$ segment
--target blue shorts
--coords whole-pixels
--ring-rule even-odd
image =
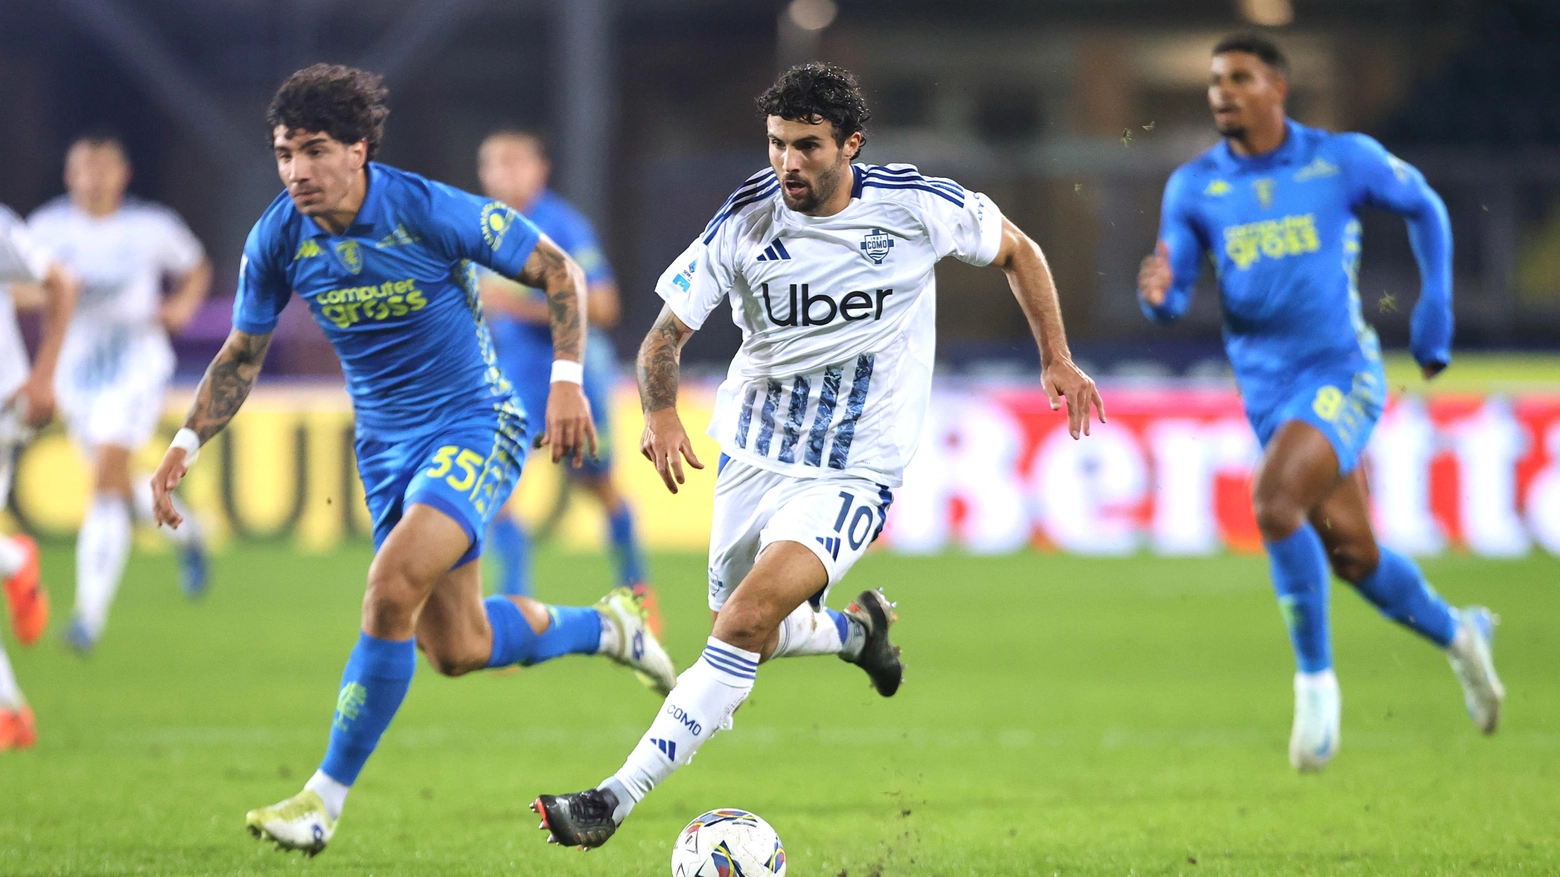
[[[520,398],[535,434],[540,436],[545,428],[546,404],[550,388],[553,353],[550,331],[547,327],[523,326],[505,335],[499,354],[501,367]],[[603,332],[591,331],[586,348],[583,389],[590,407],[598,438],[598,454],[594,457],[586,457],[580,470],[567,467],[571,473],[602,477],[611,472],[610,394],[615,376],[615,353],[609,337]]]
[[[355,445],[360,475],[373,524],[373,540],[376,553],[411,504],[421,503],[447,514],[462,526],[470,540],[470,547],[451,569],[480,557],[487,526],[510,495],[518,479],[525,458],[526,430],[523,421],[500,414],[487,422],[457,423],[405,441],[387,442],[360,436]]]
[[[1336,453],[1340,475],[1348,475],[1356,468],[1370,436],[1382,413],[1385,400],[1386,383],[1383,365],[1378,361],[1306,368],[1286,381],[1281,392],[1269,394],[1244,393],[1247,417],[1264,449],[1278,429],[1287,421],[1300,420],[1318,429],[1329,441]]]

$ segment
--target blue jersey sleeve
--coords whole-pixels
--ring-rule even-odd
[[[249,334],[262,335],[273,331],[292,294],[291,284],[277,255],[280,242],[263,217],[252,229],[247,239],[241,261],[234,307],[233,328]]]
[[[519,213],[498,201],[477,196],[447,185],[428,181],[427,215],[423,219],[423,234],[435,241],[442,253],[452,260],[466,259],[488,268],[507,278],[517,278],[540,239],[540,233],[536,226]]]
[[[1192,199],[1197,192],[1185,167],[1175,172],[1167,183],[1163,198],[1159,239],[1167,245],[1172,275],[1172,283],[1162,304],[1155,307],[1140,299],[1140,306],[1147,317],[1157,322],[1169,323],[1184,315],[1192,300],[1203,254],[1208,246],[1191,215]]]
[[[1452,308],[1452,235],[1447,207],[1418,170],[1387,151],[1379,142],[1363,134],[1340,135],[1345,169],[1349,175],[1357,205],[1379,207],[1401,214],[1407,222],[1410,241],[1421,276],[1421,294],[1411,317],[1411,353],[1421,366],[1442,367],[1450,363],[1454,323]]]

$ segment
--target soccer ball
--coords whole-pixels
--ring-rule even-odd
[[[786,856],[780,839],[770,825],[758,816],[743,810],[725,808],[710,811],[697,817],[682,830],[675,843],[671,861],[673,877],[784,877],[786,870]]]

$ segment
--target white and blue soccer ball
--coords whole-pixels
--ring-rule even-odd
[[[680,833],[674,846],[671,865],[673,877],[784,877],[786,870],[786,856],[781,840],[769,824],[754,814],[739,809],[723,808],[707,812],[694,819]]]

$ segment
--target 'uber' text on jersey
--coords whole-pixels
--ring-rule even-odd
[[[881,320],[885,299],[893,293],[893,289],[878,289],[873,292],[859,290],[848,292],[837,301],[826,294],[811,296],[808,284],[789,284],[789,299],[784,318],[776,313],[776,305],[771,296],[768,282],[761,284],[761,293],[769,319],[777,326],[818,326],[830,324],[838,319],[848,322],[870,319]]]

